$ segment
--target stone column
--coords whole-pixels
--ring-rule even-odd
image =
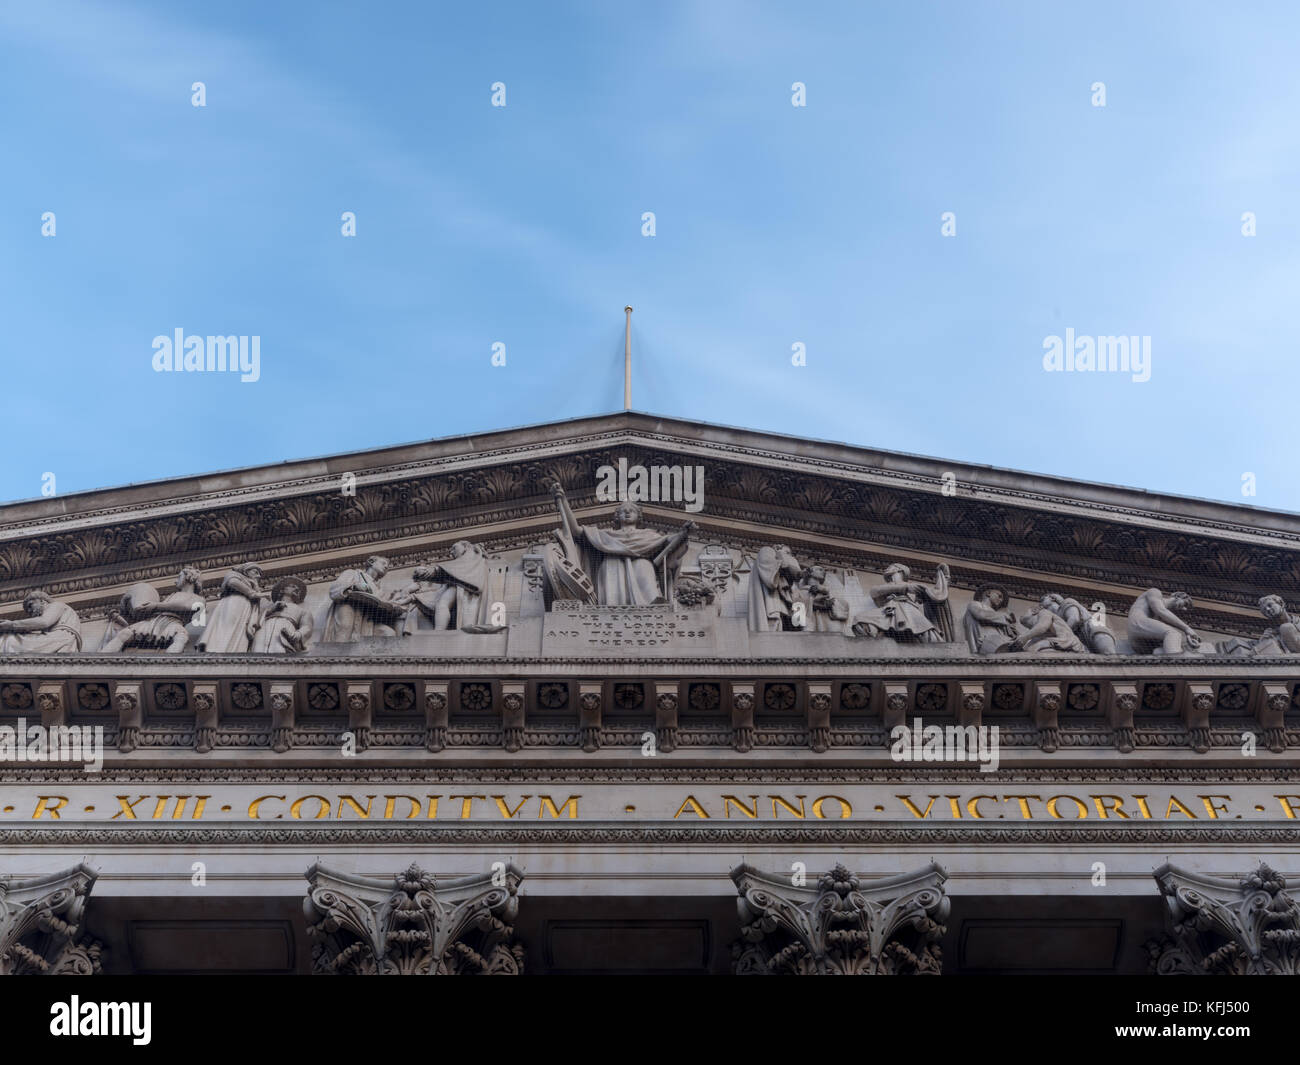
[[[61,873],[30,879],[10,881],[0,878],[0,975],[88,975],[101,973],[101,943],[81,935],[85,907],[98,874],[89,866],[82,863]]]
[[[732,946],[736,975],[938,975],[941,970],[941,953],[938,945],[951,904],[942,887],[947,875],[939,864],[933,863],[915,873],[862,883],[841,864],[821,877],[815,887],[802,886],[795,877],[767,875],[748,865],[740,865],[730,874],[738,889],[742,939]]]
[[[335,975],[520,975],[523,969],[523,947],[513,941],[512,922],[518,910],[517,890],[524,874],[511,863],[501,862],[486,875],[437,881],[414,864],[391,880],[363,877],[314,865],[305,874],[310,886],[304,903],[309,935],[313,940],[313,973]]]
[[[1256,871],[1237,881],[1188,872],[1166,863],[1153,873],[1167,907],[1166,915],[1170,935],[1145,944],[1150,956],[1150,971],[1162,975],[1300,975],[1300,908],[1285,890],[1286,880],[1262,862]]]

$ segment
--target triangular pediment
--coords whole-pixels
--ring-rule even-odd
[[[1291,597],[1300,589],[1300,518],[1286,514],[827,442],[813,441],[630,412],[17,503],[0,508],[0,595],[12,603],[37,584],[83,608],[104,607],[135,581],[166,582],[184,564],[214,575],[241,562],[259,561],[271,576],[293,573],[315,583],[375,552],[402,568],[435,556],[460,539],[473,539],[495,556],[518,558],[534,541],[549,539],[558,521],[548,485],[559,480],[581,520],[602,523],[614,508],[597,497],[601,468],[618,465],[701,468],[704,492],[694,512],[681,500],[646,500],[645,524],[665,530],[696,520],[691,557],[707,544],[727,545],[742,562],[765,544],[784,543],[803,559],[868,575],[900,560],[926,576],[947,562],[954,587],[969,589],[995,578],[1019,598],[1057,591],[1119,610],[1146,587],[1187,590],[1196,601],[1200,624],[1228,632],[1259,627],[1254,602],[1268,591]]]

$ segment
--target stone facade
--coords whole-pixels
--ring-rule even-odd
[[[7,922],[0,971],[481,973],[612,972],[822,973],[1295,971],[1289,947],[1300,755],[1300,521],[1289,515],[628,414],[0,507],[0,829]],[[696,510],[671,497],[686,469],[703,471]],[[614,469],[633,498],[608,499]]]

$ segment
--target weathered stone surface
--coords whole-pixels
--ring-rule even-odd
[[[913,874],[865,882],[839,864],[818,879],[815,888],[793,883],[791,877],[778,878],[742,864],[731,873],[740,896],[741,939],[733,949],[737,975],[939,975],[943,963],[938,945],[951,904],[942,888],[947,874],[935,863]]]
[[[305,874],[310,887],[303,906],[313,942],[313,973],[328,975],[520,975],[523,970],[523,948],[513,941],[512,923],[518,910],[518,887],[523,878],[520,870],[505,862],[488,875],[437,881],[414,864],[390,881],[352,875],[313,865]]]
[[[102,945],[83,935],[84,913],[98,874],[90,866],[82,863],[61,873],[21,880],[0,878],[0,975],[88,975],[100,972]]]

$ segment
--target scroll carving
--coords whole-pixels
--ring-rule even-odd
[[[1163,975],[1300,975],[1300,908],[1286,890],[1285,878],[1261,862],[1257,870],[1238,881],[1205,876],[1165,864],[1153,873],[1164,899],[1170,937],[1147,945],[1151,958],[1151,972]]]
[[[23,880],[0,880],[0,975],[88,975],[101,973],[102,944],[82,934],[85,910],[97,876],[92,868],[83,863],[55,875]]]
[[[305,874],[310,887],[303,905],[312,942],[313,973],[329,975],[520,975],[523,970],[523,947],[514,941],[513,923],[518,907],[518,888],[524,874],[511,863],[504,863],[485,875],[438,881],[414,864],[391,880],[363,877],[313,865]]]
[[[792,886],[789,878],[767,875],[748,865],[740,865],[730,874],[738,889],[741,938],[733,947],[736,975],[938,975],[942,969],[939,943],[951,902],[942,888],[947,874],[935,862],[920,871],[864,884],[841,864],[821,877],[815,887]]]

